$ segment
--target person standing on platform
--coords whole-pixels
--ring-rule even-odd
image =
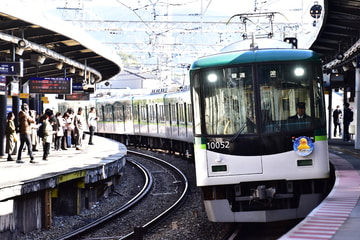
[[[61,141],[64,135],[64,121],[61,113],[59,112],[57,112],[56,115],[56,124],[54,124],[55,128],[55,136],[54,147],[55,151],[59,151],[60,150],[62,145],[61,144],[62,141]]]
[[[90,135],[88,144],[90,145],[94,145],[93,141],[93,137],[95,132],[98,118],[96,115],[95,107],[91,107],[88,116],[88,121],[89,133]]]
[[[349,126],[350,124],[353,120],[353,111],[348,107],[350,106],[348,102],[344,103],[344,109],[343,126],[344,124],[343,130],[344,134],[343,139],[345,141],[350,141]]]
[[[30,110],[31,115],[34,119],[35,117],[35,123],[32,123],[31,126],[31,137],[32,147],[32,151],[35,152],[39,151],[38,148],[39,142],[39,138],[37,132],[39,127],[38,122],[38,117],[39,117],[36,111],[34,110]]]
[[[42,141],[43,139],[43,160],[45,161],[49,160],[47,159],[50,152],[50,146],[52,142],[53,138],[53,128],[50,119],[53,118],[53,111],[49,109],[47,109],[44,114],[45,118],[42,122],[44,135]]]
[[[79,106],[78,111],[74,118],[75,134],[75,144],[76,150],[81,150],[82,145],[83,127],[85,126],[85,122],[83,116],[82,117],[82,112],[83,110],[81,106],[80,108]]]
[[[69,123],[68,121],[69,117],[69,113],[67,112],[65,112],[62,118],[63,118],[64,127],[63,125],[64,136],[62,137],[61,144],[61,149],[63,150],[67,150],[68,144],[68,142],[71,141],[71,131],[69,131],[70,133],[70,140],[68,141],[68,129]]]
[[[15,148],[15,142],[17,141],[16,136],[16,130],[14,122],[15,114],[14,116],[13,112],[9,112],[7,116],[6,129],[6,153],[8,153],[8,156],[7,161],[14,161],[14,160],[11,156]]]
[[[342,131],[341,129],[340,118],[342,114],[342,110],[341,112],[340,107],[338,104],[336,108],[333,112],[333,116],[334,130],[334,137],[336,137],[337,133],[337,128],[339,128],[339,134],[341,137],[341,131]]]
[[[73,124],[74,118],[74,110],[71,108],[69,108],[66,113],[66,115],[67,117],[64,116],[66,128],[67,129],[66,133],[67,132],[66,138],[67,148],[71,148],[73,140],[74,133],[73,135],[74,129],[74,122]],[[75,141],[74,142],[75,144]]]
[[[21,106],[21,111],[19,112],[20,134],[20,144],[18,152],[17,163],[23,163],[25,162],[21,160],[22,151],[25,143],[27,146],[28,153],[30,157],[30,163],[36,163],[34,160],[32,149],[32,145],[30,136],[31,132],[31,124],[35,122],[34,118],[29,114],[29,107],[27,103],[23,103]]]

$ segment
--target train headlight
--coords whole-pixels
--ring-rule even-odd
[[[294,151],[300,156],[307,156],[311,154],[314,148],[313,142],[310,138],[305,136],[302,136],[295,139],[293,146]]]
[[[216,82],[218,78],[218,76],[216,74],[212,73],[210,73],[207,77],[208,81],[211,82]]]
[[[305,72],[304,68],[300,67],[296,67],[298,68],[295,68],[294,72],[295,76],[299,77],[303,76]]]

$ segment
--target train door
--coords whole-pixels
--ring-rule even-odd
[[[191,103],[187,103],[186,106],[186,121],[187,125],[186,126],[187,132],[187,136],[192,142],[193,138],[192,140],[193,134],[193,120],[192,107]]]
[[[152,103],[148,105],[148,128],[149,134],[156,135],[159,133],[158,125],[157,108],[157,104],[153,103]]]
[[[180,136],[179,135],[179,130],[178,113],[178,103],[171,103],[170,106],[171,117],[170,120],[171,136],[176,137]]]
[[[123,115],[124,117],[123,109],[123,105],[119,102],[115,102],[113,106],[114,124],[114,132],[118,133],[116,134],[121,134],[125,131],[123,131],[124,127],[124,122]]]
[[[138,101],[134,101],[133,106],[133,119],[134,133],[140,133],[140,119],[139,114],[140,110],[139,109],[139,105]]]
[[[125,102],[124,107],[124,133],[129,134],[133,134],[134,132],[134,123],[133,116],[132,101],[132,97],[131,99]]]
[[[113,119],[114,121],[113,108],[113,104],[112,104],[109,103],[104,106],[104,125],[105,129],[109,132],[114,132]]]
[[[96,105],[96,116],[98,117],[97,126],[97,131],[100,132],[105,132],[104,123],[104,114],[103,116],[104,110],[104,106],[100,103],[102,102],[97,102]]]
[[[183,139],[186,137],[186,119],[185,114],[186,106],[184,102],[179,101],[178,106],[178,136]]]
[[[159,134],[159,124],[158,109],[158,104],[155,104],[155,116],[156,130],[156,134]]]
[[[165,110],[165,106],[162,102],[162,104],[159,104],[157,108],[158,110],[158,131],[160,135],[164,136],[166,133],[166,123]]]

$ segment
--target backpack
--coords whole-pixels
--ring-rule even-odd
[[[41,124],[38,129],[37,131],[37,135],[41,138],[45,137],[44,136],[44,124]]]

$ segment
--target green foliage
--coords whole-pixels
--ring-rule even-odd
[[[122,60],[124,66],[127,67],[139,67],[141,65],[134,55],[127,54],[125,53],[120,53],[122,52],[118,53]]]

